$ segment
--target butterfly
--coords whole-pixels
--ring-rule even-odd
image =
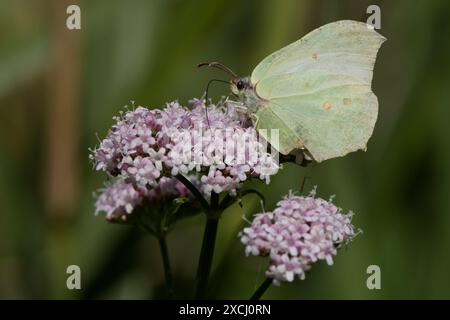
[[[316,162],[342,156],[354,151],[366,149],[367,143],[373,132],[378,113],[378,101],[371,89],[373,70],[377,53],[381,45],[386,39],[375,31],[373,27],[365,23],[347,20],[330,23],[312,31],[299,40],[269,55],[258,64],[249,77],[240,78],[232,70],[217,62],[203,63],[199,65],[219,68],[231,74],[231,91],[251,116],[253,125],[266,140],[272,143],[268,132],[272,129],[278,129],[278,150],[283,156],[303,149]]]

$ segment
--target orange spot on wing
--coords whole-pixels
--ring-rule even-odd
[[[327,110],[328,110],[332,108],[332,106],[331,102],[327,101],[323,104],[323,108]]]

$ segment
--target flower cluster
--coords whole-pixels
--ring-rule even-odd
[[[169,103],[163,110],[150,110],[143,107],[139,107],[115,118],[116,122],[106,137],[91,155],[97,170],[105,171],[114,176],[120,176],[137,186],[136,193],[141,187],[152,188],[158,185],[162,176],[174,177],[178,174],[189,175],[196,175],[201,183],[201,190],[207,198],[212,191],[218,193],[226,191],[233,194],[243,181],[250,177],[257,177],[268,183],[271,175],[276,174],[279,168],[278,163],[267,151],[267,145],[259,140],[255,129],[245,125],[241,115],[232,110],[212,105],[208,105],[208,117],[205,113],[206,106],[198,100],[194,100],[194,109],[189,109],[180,105],[176,102]]]
[[[175,178],[162,177],[157,186],[150,189],[140,186],[136,186],[120,178],[103,189],[99,195],[95,204],[97,214],[103,211],[106,215],[106,219],[110,221],[126,221],[129,214],[130,214],[146,200],[152,204],[164,202],[168,203],[173,200],[180,197],[193,198],[188,189],[180,182]]]
[[[125,182],[125,181],[121,179],[101,190],[101,194],[99,195],[95,204],[96,210],[96,214],[103,211],[106,215],[106,219],[110,221],[119,220],[126,220],[127,214],[131,214],[135,208],[137,206],[141,204],[146,192],[146,188],[139,188],[138,190],[130,183]]]
[[[308,196],[296,196],[291,193],[283,198],[277,205],[276,209],[272,212],[258,213],[249,227],[245,228],[241,234],[241,241],[245,246],[246,255],[263,256],[270,256],[270,264],[266,275],[273,279],[274,285],[283,282],[292,282],[296,275],[303,280],[305,276],[305,272],[309,270],[312,264],[324,259],[329,265],[333,265],[333,258],[337,253],[337,248],[341,245],[346,244],[356,235],[351,220],[351,214],[344,215],[341,210],[330,201],[315,197],[314,191]]]

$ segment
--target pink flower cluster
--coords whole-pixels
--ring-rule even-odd
[[[154,204],[165,201],[168,202],[176,198],[183,197],[192,197],[191,194],[185,186],[175,178],[162,177],[157,186],[150,189],[140,186],[136,186],[120,178],[103,189],[101,189],[95,204],[97,214],[103,211],[106,215],[106,219],[110,221],[127,221],[127,215],[132,213],[136,207],[140,206],[144,200],[148,200],[149,202]]]
[[[318,261],[325,260],[329,265],[333,265],[333,258],[337,253],[338,247],[351,241],[355,234],[354,228],[351,222],[351,214],[344,215],[341,210],[330,201],[315,197],[313,192],[308,196],[296,196],[291,193],[281,200],[274,211],[256,214],[251,226],[244,229],[241,233],[241,241],[245,246],[246,255],[263,256],[270,256],[270,264],[265,275],[273,279],[273,283],[277,285],[281,282],[292,282],[296,276],[304,280],[306,270],[310,270],[312,264]]]
[[[208,106],[208,117],[205,116],[205,105],[197,100],[192,110],[182,106],[175,102],[170,103],[162,110],[150,110],[143,107],[139,107],[115,118],[116,122],[106,137],[92,153],[91,157],[97,170],[105,171],[114,176],[118,175],[137,186],[138,191],[141,187],[152,188],[158,185],[161,177],[165,176],[174,177],[178,174],[195,175],[201,183],[200,188],[207,198],[212,191],[218,193],[226,191],[233,194],[243,181],[251,177],[256,177],[268,183],[271,175],[276,174],[279,168],[278,163],[267,151],[267,145],[259,141],[257,132],[251,127],[245,126],[236,112],[212,105]]]

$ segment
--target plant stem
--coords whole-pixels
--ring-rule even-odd
[[[178,174],[176,177],[194,196],[199,202],[203,210],[207,215],[210,210],[210,206],[202,194],[197,188],[196,186],[191,183],[191,181],[181,174]]]
[[[170,299],[172,299],[174,295],[173,286],[173,282],[171,269],[168,252],[167,247],[166,239],[165,236],[160,236],[158,239],[162,257],[163,261],[166,285],[168,291],[168,295]]]
[[[254,189],[246,189],[248,190],[243,190],[239,192],[238,196],[231,196],[228,194],[225,196],[220,204],[219,208],[223,211],[240,199],[247,195],[252,194],[256,194],[262,201],[263,205],[265,205],[265,199],[264,195],[260,192]]]
[[[207,221],[205,227],[200,256],[198,264],[196,281],[195,296],[196,299],[201,299],[205,297],[209,276],[211,269],[216,237],[219,218],[207,218]]]
[[[210,214],[219,213],[217,212],[219,209],[219,194],[215,193],[216,192],[211,192],[210,209],[211,210]]]
[[[251,297],[250,300],[259,300],[261,297],[270,286],[272,283],[272,279],[268,278],[267,277],[254,293]]]
[[[197,187],[188,180],[185,176],[179,174],[175,177],[185,185],[199,202],[206,215],[207,219],[204,231],[200,255],[197,269],[195,290],[194,297],[198,299],[204,298],[206,292],[213,259],[216,238],[219,219],[223,210],[223,209],[219,207],[219,194],[211,191],[211,198],[209,204]]]
[[[219,195],[213,192],[211,194],[211,200],[210,209],[207,213],[207,219],[205,227],[201,250],[197,271],[195,294],[194,297],[197,299],[203,299],[206,292],[213,259],[215,244],[217,234],[218,224],[221,212],[219,209]]]

